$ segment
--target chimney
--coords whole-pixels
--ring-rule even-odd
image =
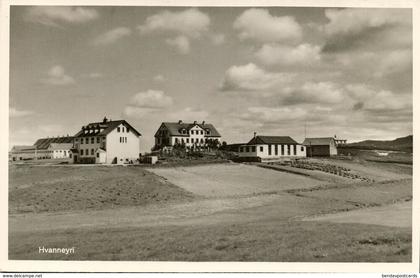
[[[103,119],[103,123],[107,123],[108,122],[108,118],[107,120],[106,115]]]
[[[195,122],[192,124],[196,125],[197,123],[197,121],[193,121]]]
[[[180,121],[179,119],[178,124],[182,124],[183,123],[181,119]]]
[[[254,131],[254,138],[256,138],[257,133]]]
[[[203,121],[202,124],[203,126],[205,123],[205,121]]]

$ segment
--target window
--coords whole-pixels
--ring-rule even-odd
[[[75,142],[78,142],[78,139],[76,137]]]
[[[291,156],[290,155],[291,149],[291,145],[286,145],[288,146],[288,150],[287,155]]]
[[[96,155],[97,158],[99,158],[99,151]]]
[[[268,155],[272,155],[272,145],[268,145]]]
[[[260,146],[260,152],[263,152],[264,149],[263,146]]]
[[[200,139],[200,143],[203,143],[204,142],[202,138]]]
[[[246,148],[246,152],[249,152],[249,147],[247,146]]]
[[[125,129],[126,128],[122,127],[122,131],[124,134]]]
[[[297,153],[297,149],[296,151],[297,147],[296,145],[293,146],[294,154],[295,156]]]
[[[80,153],[83,157],[84,153],[84,150],[82,149],[81,148]]]
[[[202,129],[200,132],[203,136],[204,133]]]
[[[120,132],[120,127],[117,127],[117,132]]]
[[[94,137],[91,137],[91,144],[94,144]]]
[[[199,141],[199,139],[197,137],[195,141],[197,144]]]
[[[278,145],[275,145],[275,154],[277,157],[278,153]]]
[[[100,143],[100,137],[96,137],[97,141],[97,143]]]
[[[256,152],[256,146],[252,146],[252,152]]]
[[[94,155],[94,149],[91,149],[91,155]]]
[[[304,147],[302,145],[301,147],[301,151],[303,152],[304,151]]]
[[[186,143],[189,143],[189,138],[187,138],[186,141]]]
[[[281,145],[281,155],[284,155],[284,145]]]
[[[127,137],[125,137],[125,143],[127,143]]]
[[[81,138],[81,144],[84,144],[84,138]]]
[[[129,133],[129,129],[130,128],[126,127],[126,132]]]

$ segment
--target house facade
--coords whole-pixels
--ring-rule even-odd
[[[48,148],[48,150],[50,158],[55,159],[65,159],[72,158],[72,155],[71,150],[73,146],[73,143],[51,143]]]
[[[124,120],[111,121],[105,118],[104,118],[102,122],[94,122],[82,127],[80,131],[74,136],[74,142],[72,152],[73,162],[78,163],[122,164],[135,162],[139,158],[140,150],[140,138],[141,134],[133,127],[129,123]]]
[[[163,122],[160,126],[155,134],[155,145],[154,149],[161,149],[165,147],[172,147],[176,145],[180,145],[184,146],[188,148],[196,148],[207,147],[213,145],[220,145],[221,135],[212,124],[205,123],[204,121],[199,124],[196,120],[192,123],[185,123],[181,121],[176,122]]]
[[[288,136],[255,136],[248,143],[239,147],[239,157],[246,158],[258,158],[262,160],[276,160],[286,158],[291,158],[306,157],[306,148],[304,145],[298,144],[295,140]]]
[[[320,138],[305,138],[304,142],[303,143],[307,148],[307,155],[308,157],[319,156],[333,156],[338,154],[337,148],[338,142],[332,137],[322,137]]]
[[[29,146],[13,146],[10,152],[10,160],[13,161],[27,160],[40,159],[49,159],[68,158],[73,144],[73,137],[67,135],[67,136],[54,137],[42,138],[38,139],[33,145]]]

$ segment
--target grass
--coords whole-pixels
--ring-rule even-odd
[[[97,229],[91,230],[74,229],[60,232],[38,233],[31,233],[30,237],[24,233],[18,233],[10,234],[10,250],[9,259],[64,260],[123,260],[156,261],[271,261],[294,262],[395,262],[411,260],[411,229],[393,228],[371,225],[347,224],[337,224],[317,222],[284,222],[272,220],[261,222],[204,226],[170,226],[155,228]],[[56,254],[39,254],[37,248],[41,246],[50,247],[75,247],[75,254],[68,255]]]

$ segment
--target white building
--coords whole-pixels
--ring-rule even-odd
[[[105,117],[102,122],[90,123],[82,128],[74,137],[74,148],[72,149],[73,157],[73,161],[77,163],[93,163],[116,164],[130,163],[133,162],[139,158],[140,150],[140,133],[128,123],[124,120],[108,121]]]
[[[176,122],[163,122],[155,134],[155,149],[160,149],[164,147],[168,147],[173,146],[178,144],[183,145],[190,148],[211,146],[212,144],[219,145],[221,136],[214,126],[205,122],[199,123],[196,120],[192,123],[185,123],[181,121]]]
[[[247,144],[239,147],[239,157],[244,158],[258,158],[262,160],[278,160],[284,158],[291,158],[306,157],[306,147],[298,143],[289,136],[254,136]]]
[[[71,158],[72,154],[71,155],[71,150],[73,146],[73,143],[51,143],[48,148],[48,150],[50,154],[50,158],[55,159],[62,159]]]

